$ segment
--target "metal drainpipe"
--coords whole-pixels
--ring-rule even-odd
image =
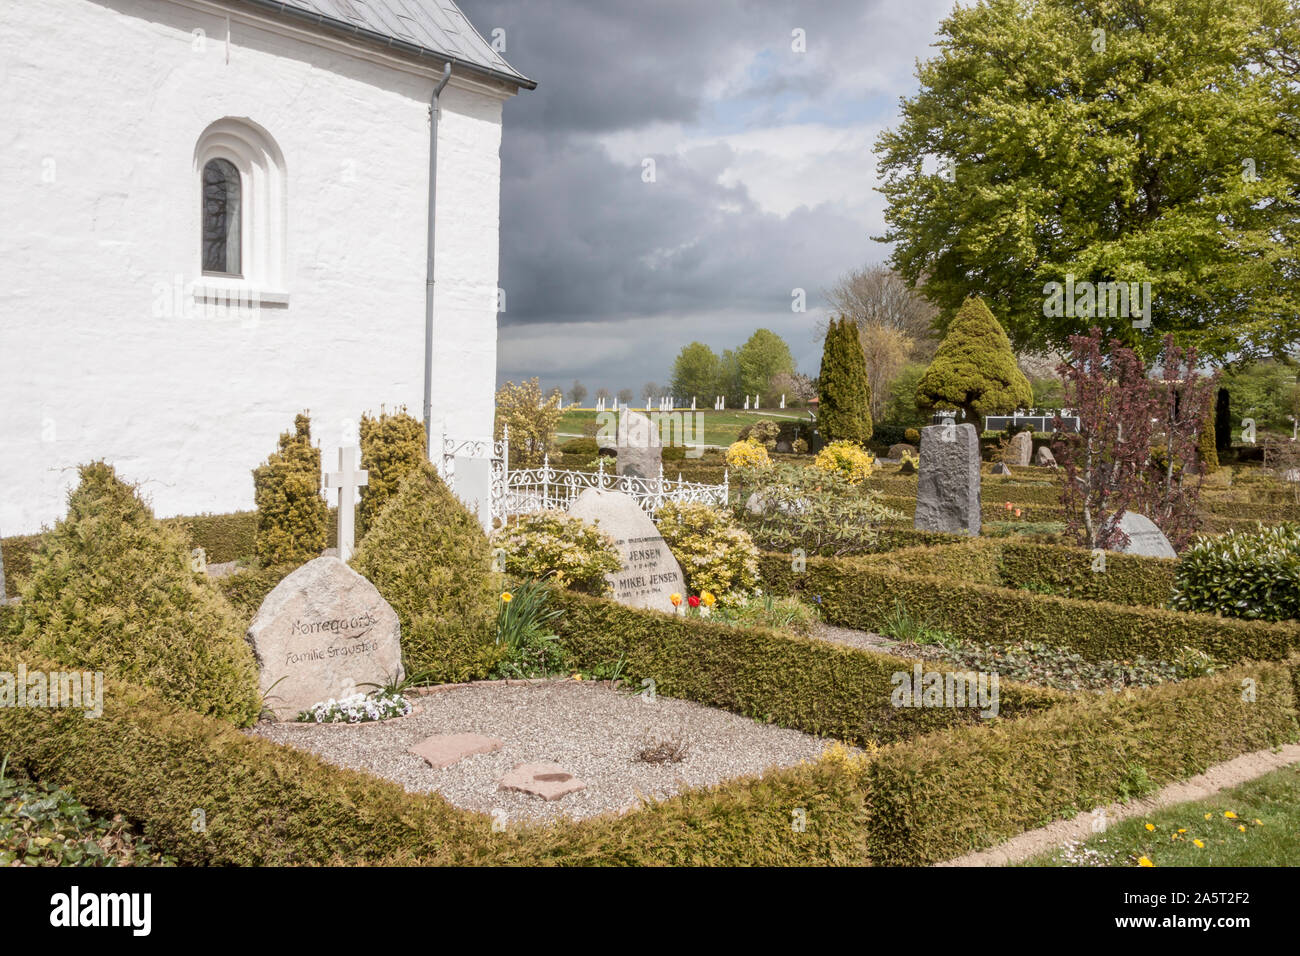
[[[426,450],[432,458],[431,444],[433,323],[435,274],[435,221],[437,166],[437,149],[439,106],[439,96],[449,81],[451,73],[451,63],[447,61],[440,80],[435,87],[431,98],[430,111],[430,148],[427,227],[427,254],[425,322],[424,389],[423,420],[426,437]]]

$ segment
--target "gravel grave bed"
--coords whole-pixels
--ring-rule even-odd
[[[642,798],[662,799],[687,788],[702,787],[819,757],[831,740],[757,722],[723,710],[660,696],[650,703],[631,689],[617,689],[608,683],[554,680],[523,683],[485,682],[444,687],[411,698],[418,709],[412,716],[380,723],[353,725],[317,725],[289,722],[260,724],[247,732],[315,754],[332,763],[392,780],[412,792],[437,792],[454,805],[512,821],[545,821],[560,817],[575,819],[638,808]],[[554,761],[586,783],[586,789],[550,802],[528,793],[498,790],[498,781],[518,764]],[[504,747],[496,752],[466,757],[439,771],[407,749],[434,734],[477,733],[503,740]],[[647,763],[636,756],[647,746],[674,741],[686,742],[687,751],[681,762]]]

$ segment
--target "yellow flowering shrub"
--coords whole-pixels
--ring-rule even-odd
[[[551,510],[524,515],[492,534],[491,544],[497,557],[499,568],[516,577],[539,579],[550,577],[557,583],[570,589],[596,595],[604,595],[611,589],[604,575],[620,571],[621,562],[612,539],[595,527],[563,512]]]
[[[770,466],[771,460],[766,447],[753,439],[734,442],[726,451],[725,458],[728,466],[734,468],[764,468]]]
[[[874,458],[871,453],[852,441],[835,441],[824,447],[814,459],[814,466],[824,472],[837,473],[843,477],[851,484],[857,484],[869,477],[873,471]]]
[[[748,533],[740,527],[728,513],[704,504],[669,502],[659,509],[655,517],[658,528],[681,567],[692,593],[710,592],[722,603],[734,602],[751,592],[758,583],[758,551]]]

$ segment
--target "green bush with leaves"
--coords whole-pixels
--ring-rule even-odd
[[[367,484],[360,489],[360,500],[356,517],[356,532],[358,541],[386,504],[397,492],[403,479],[428,459],[423,424],[407,413],[404,407],[393,413],[382,410],[377,418],[363,412],[359,426],[361,465],[368,473]]]
[[[612,538],[594,526],[557,509],[518,516],[507,526],[494,532],[491,542],[498,569],[516,578],[540,580],[550,578],[554,583],[570,589],[595,595],[603,595],[612,590],[605,576],[621,570],[621,561]]]
[[[739,512],[740,520],[756,545],[764,551],[791,554],[797,549],[808,555],[836,556],[867,553],[876,549],[879,538],[879,526],[884,522],[901,520],[903,514],[883,505],[879,492],[866,490],[860,485],[852,485],[840,474],[781,462],[766,472],[757,473],[747,490],[752,490],[749,501]]]
[[[257,512],[256,553],[263,564],[300,564],[318,557],[325,548],[328,535],[329,511],[321,492],[321,457],[319,449],[312,445],[309,415],[302,413],[295,417],[294,431],[280,435],[278,450],[269,456],[267,462],[253,470]]]
[[[1183,552],[1176,568],[1172,605],[1175,609],[1270,621],[1300,619],[1300,523],[1287,522],[1273,527],[1258,526],[1255,532],[1231,531],[1217,537],[1199,539]]]
[[[741,429],[737,436],[738,440],[749,440],[761,444],[770,452],[775,450],[781,429],[778,423],[769,419],[762,419]]]
[[[80,670],[102,670],[131,682],[158,689],[162,695],[190,709],[244,726],[255,721],[261,709],[255,658],[244,637],[245,623],[207,579],[193,569],[190,546],[176,529],[156,520],[134,491],[106,463],[98,462],[80,467],[80,484],[68,497],[68,516],[43,538],[22,591],[21,628],[17,645]]]
[[[710,592],[723,604],[737,602],[752,591],[758,582],[758,551],[748,533],[726,511],[703,504],[668,502],[659,509],[655,517],[657,527],[682,569],[689,589],[697,593]]]
[[[424,462],[403,481],[397,493],[375,520],[352,560],[353,568],[371,581],[399,615],[406,669],[435,681],[456,682],[486,677],[501,658],[493,638],[499,588],[491,567],[491,551],[480,524],[444,484],[430,463]]]

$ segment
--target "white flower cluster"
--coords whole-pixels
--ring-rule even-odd
[[[399,694],[383,692],[370,695],[359,693],[338,700],[332,699],[318,703],[298,715],[298,722],[325,723],[356,723],[374,721],[409,715],[413,708],[408,699]]]

